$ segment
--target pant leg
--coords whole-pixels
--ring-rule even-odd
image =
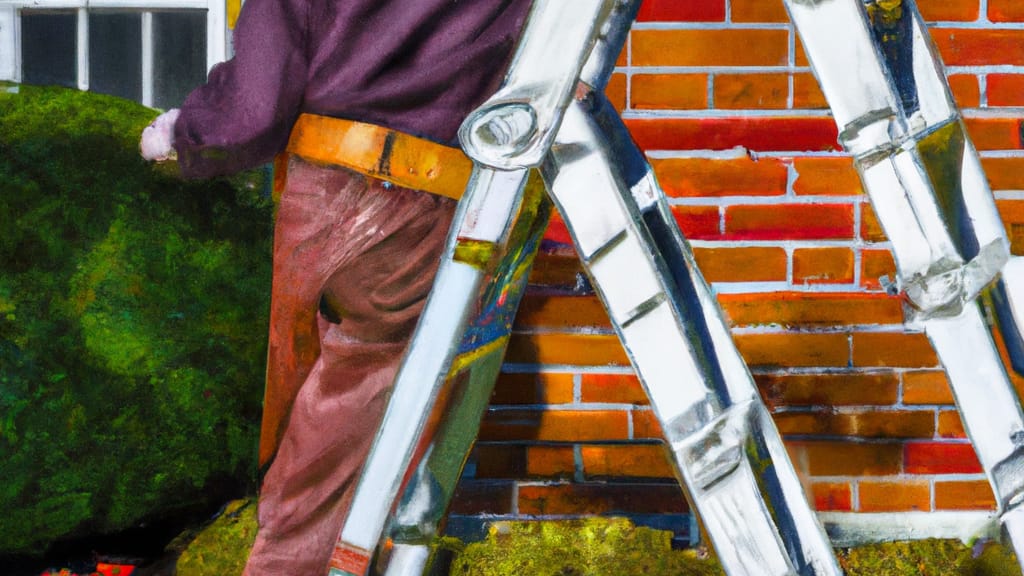
[[[295,312],[303,318],[301,326],[308,330],[310,310],[317,319],[318,354],[300,386],[283,427],[280,442],[261,489],[259,509],[260,529],[245,572],[247,576],[322,576],[350,503],[359,474],[387,402],[391,384],[436,272],[455,205],[451,200],[384,184],[341,169],[320,168],[292,158],[278,216],[278,227],[289,228],[276,236],[290,238],[290,281],[311,281],[317,286],[292,289],[307,306]],[[275,249],[275,259],[289,256]],[[325,314],[315,315],[321,306]]]

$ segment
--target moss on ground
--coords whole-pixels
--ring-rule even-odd
[[[177,564],[176,576],[204,576],[241,574],[248,554],[256,535],[256,505],[254,500],[241,500],[231,502],[217,518],[194,538],[180,555]]]
[[[273,206],[256,174],[205,182],[183,182],[144,162],[138,155],[138,135],[158,112],[122,99],[65,89],[24,86],[0,89],[0,359],[0,505],[0,555],[41,555],[55,542],[128,530],[176,516],[207,515],[226,499],[252,489],[265,364]]]

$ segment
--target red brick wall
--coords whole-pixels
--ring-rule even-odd
[[[739,346],[812,493],[814,504],[821,511],[992,510],[992,495],[964,433],[944,375],[924,335],[903,329],[901,304],[881,290],[878,277],[895,272],[890,251],[848,156],[838,149],[836,128],[780,0],[647,0],[608,91],[653,165],[708,280],[713,283]],[[682,527],[686,505],[658,445],[659,427],[595,296],[578,285],[579,268],[571,248],[562,245],[540,255],[495,395],[453,510],[456,516],[490,514],[519,516],[628,513]],[[1010,232],[1015,253],[1024,255],[1024,193],[1024,158],[1021,130],[1024,96],[1024,4],[1018,0],[918,0],[937,43]],[[556,221],[548,238],[566,238]]]

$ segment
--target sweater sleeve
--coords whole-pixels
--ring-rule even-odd
[[[300,111],[307,78],[308,0],[246,0],[235,30],[235,58],[211,68],[207,83],[193,91],[184,101],[174,132],[174,143],[182,173],[186,178],[204,178],[232,173],[265,163],[285,147],[292,126]]]

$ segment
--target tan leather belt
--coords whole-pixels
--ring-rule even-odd
[[[424,191],[456,199],[461,197],[471,174],[472,162],[461,150],[372,124],[311,114],[301,114],[291,133],[287,151],[315,163],[339,165],[372,177],[388,181],[400,186]]]

